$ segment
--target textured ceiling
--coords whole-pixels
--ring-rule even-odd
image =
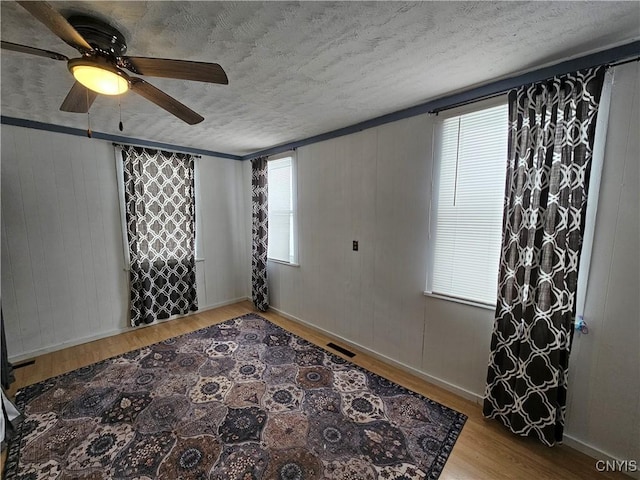
[[[99,96],[91,110],[91,125],[95,131],[240,155],[334,130],[431,100],[440,96],[573,57],[640,39],[640,2],[167,2],[99,2],[53,2],[54,7],[66,16],[73,13],[91,14],[108,21],[125,34],[129,55],[184,59],[220,63],[229,76],[229,86],[148,77],[144,78],[206,117],[204,122],[191,127],[131,92],[120,99],[125,132],[118,132],[119,111],[117,98]],[[1,115],[85,129],[88,116],[58,111],[73,81],[64,62],[2,50],[1,55]],[[1,1],[1,38],[6,41],[54,50],[73,58],[79,55],[14,2]]]

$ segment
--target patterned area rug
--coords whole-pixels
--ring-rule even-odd
[[[16,401],[25,416],[16,440],[10,447],[6,473],[8,479],[209,479],[213,480],[408,479],[436,479],[440,474],[467,417],[357,366],[290,333],[259,316],[250,314],[85,367],[19,390]]]

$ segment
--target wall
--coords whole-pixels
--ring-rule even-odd
[[[112,334],[128,329],[127,312],[128,305],[127,274],[124,270],[122,236],[113,147],[110,142],[4,125],[2,129],[2,213],[1,217],[2,269],[2,305],[4,314],[9,356],[14,360],[31,357],[36,354]],[[242,219],[243,194],[241,162],[204,156],[200,161],[200,214],[204,261],[196,263],[200,309],[247,297],[245,274],[247,267],[244,225]]]
[[[571,358],[569,401],[567,427],[569,434],[595,448],[622,459],[640,459],[640,178],[640,64],[635,63],[617,67],[615,72],[602,176],[584,317],[590,329],[589,334],[576,339]]]
[[[199,232],[202,236],[203,262],[197,263],[199,304],[201,309],[245,299],[250,291],[246,279],[250,256],[246,252],[248,240],[245,224],[244,206],[251,203],[247,197],[243,181],[243,162],[233,160],[209,157],[202,157],[199,161],[199,196],[201,208],[201,224]]]
[[[430,380],[448,385],[471,399],[483,393],[493,315],[491,311],[424,296],[427,262],[427,247],[431,175],[432,116],[419,116],[298,149],[299,267],[269,262],[271,306],[289,315],[328,331],[391,360],[426,374]],[[352,240],[359,240],[359,252],[352,251]]]
[[[493,311],[423,296],[426,274],[430,193],[432,117],[419,116],[298,149],[299,267],[269,262],[269,281],[272,306],[287,315],[329,332],[409,369],[468,398],[479,400],[484,392],[493,316]],[[630,459],[638,457],[639,339],[638,270],[638,65],[618,67],[608,140],[585,316],[592,328],[591,335],[576,339],[572,363],[571,392],[567,430],[568,441],[584,451]],[[351,251],[351,240],[360,240],[360,251]],[[635,97],[632,108],[628,98]]]

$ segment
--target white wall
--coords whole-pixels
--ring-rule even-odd
[[[469,398],[479,399],[484,392],[493,318],[493,311],[423,296],[426,274],[430,191],[432,117],[418,116],[298,149],[298,186],[300,267],[269,263],[269,280],[272,306],[288,315],[335,334],[348,341],[401,364]],[[618,67],[607,146],[585,318],[592,328],[592,334],[574,341],[579,352],[572,357],[571,395],[567,432],[573,444],[587,451],[586,445],[622,459],[638,459],[639,358],[638,203],[638,66]],[[351,240],[360,240],[360,251],[351,251]]]
[[[456,391],[472,398],[483,391],[493,314],[489,311],[424,296],[427,262],[427,247],[431,175],[431,148],[433,117],[422,115],[298,149],[299,267],[269,262],[269,275],[271,306],[291,316],[338,335],[352,343],[427,375],[433,381],[439,381],[459,387]],[[352,240],[359,240],[359,252],[352,251]]]
[[[127,274],[124,270],[122,238],[113,146],[110,142],[24,128],[2,125],[2,213],[1,217],[2,271],[2,303],[10,358],[15,360],[128,329],[127,312],[128,305]],[[196,265],[200,309],[247,297],[245,275],[247,264],[242,206],[245,202],[241,162],[204,156],[200,161],[201,228],[204,261]]]
[[[571,358],[570,383],[567,428],[569,434],[595,448],[621,459],[640,459],[640,177],[640,65],[635,62],[615,69],[604,161],[584,317],[590,329],[589,334],[575,339]]]
[[[199,197],[202,215],[202,221],[199,232],[202,236],[204,262],[197,263],[199,305],[201,309],[215,306],[234,301],[246,299],[250,291],[246,273],[248,269],[250,257],[247,253],[247,245],[249,241],[245,224],[245,205],[251,205],[251,199],[246,197],[246,191],[243,179],[243,162],[213,157],[202,157],[199,161]]]

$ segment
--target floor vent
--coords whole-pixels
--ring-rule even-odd
[[[356,354],[342,347],[337,345],[332,342],[328,342],[327,346],[337,351],[350,358],[353,358]]]
[[[28,360],[23,362],[15,364],[12,365],[14,369],[17,369],[25,367],[31,365],[35,364],[35,360]]]

